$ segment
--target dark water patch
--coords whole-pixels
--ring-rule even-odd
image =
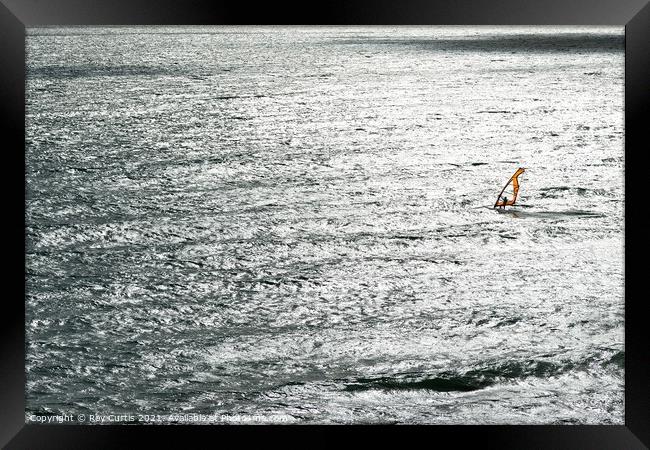
[[[304,76],[307,78],[329,78],[335,75],[333,74],[335,73],[314,73],[312,74],[308,74]]]
[[[622,369],[624,369],[625,365],[625,352],[623,351],[619,351],[614,354],[609,360],[602,364],[605,365],[614,365]]]
[[[539,190],[544,193],[548,192],[552,193],[570,191],[575,191],[579,193],[584,193],[586,190],[586,188],[579,187],[561,186],[557,186],[553,187],[541,188]]]
[[[580,187],[558,186],[560,187],[555,187],[541,188],[539,189],[541,193],[540,196],[543,198],[556,198],[563,193],[574,193],[580,196],[598,195],[599,196],[606,195],[609,193],[604,189],[592,189]]]
[[[472,166],[477,166],[488,165],[488,163],[481,162],[477,162],[475,163],[471,163]]]
[[[423,236],[405,235],[396,235],[389,238],[394,239],[413,240],[424,240],[427,238]]]
[[[589,211],[579,210],[553,211],[541,211],[537,212],[529,211],[525,211],[514,209],[494,209],[500,214],[507,214],[517,218],[529,218],[552,219],[565,219],[573,217],[595,218],[600,217],[604,217],[604,215],[602,214]]]
[[[263,94],[255,94],[253,95],[227,95],[217,96],[213,97],[216,99],[223,100],[237,99],[252,98],[263,98],[267,96]]]
[[[365,38],[345,39],[337,40],[337,43],[365,45],[373,44],[386,46],[407,47],[420,50],[437,51],[455,51],[543,53],[556,52],[624,52],[624,35],[616,33],[599,34],[587,33],[546,33],[544,34],[518,34],[479,36],[468,38],[433,38],[427,39],[421,38],[407,39]]]
[[[75,79],[77,78],[96,77],[136,76],[145,77],[149,76],[153,77],[158,76],[180,76],[185,74],[181,70],[168,66],[163,67],[159,66],[133,65],[80,65],[58,66],[52,65],[27,68],[27,78]]]
[[[558,421],[558,423],[563,424],[579,424],[580,422],[580,420],[575,418],[563,418]]]
[[[486,383],[493,384],[501,379],[521,379],[529,377],[546,377],[559,375],[571,370],[575,367],[574,363],[567,361],[558,363],[544,360],[525,360],[523,361],[508,361],[468,371],[464,375],[476,380],[480,383]]]
[[[494,365],[490,365],[460,373],[450,372],[443,372],[433,377],[402,376],[398,375],[394,376],[373,378],[359,378],[345,384],[344,391],[387,390],[428,390],[440,392],[466,392],[479,390],[504,381],[532,377],[542,378],[560,375],[576,368],[576,363],[565,361],[557,363],[543,360],[525,360],[523,361],[508,361]]]
[[[465,392],[479,390],[489,385],[475,382],[477,381],[463,376],[459,377],[439,377],[417,380],[407,380],[388,377],[384,377],[372,379],[359,378],[354,384],[349,384],[343,389],[346,391],[362,391],[374,389],[385,390],[415,390],[419,389],[430,390],[440,392]]]
[[[501,321],[494,326],[497,328],[516,324],[522,320],[521,318],[516,317],[514,318],[506,319]]]
[[[623,158],[621,157],[617,158],[613,157],[609,157],[608,158],[604,158],[603,157],[602,162],[608,163],[615,162],[622,162]]]

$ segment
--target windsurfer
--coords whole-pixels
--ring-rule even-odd
[[[493,207],[494,208],[500,207],[505,209],[507,206],[511,206],[515,204],[519,191],[519,182],[518,178],[521,174],[525,172],[525,168],[519,168],[512,176],[508,181],[497,197],[497,201],[495,203]],[[509,200],[507,196],[503,195],[509,185],[512,185],[512,199]]]

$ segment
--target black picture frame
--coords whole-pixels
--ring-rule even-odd
[[[183,445],[188,438],[206,437],[220,445],[225,437],[236,437],[241,444],[259,434],[299,433],[311,440],[323,438],[333,428],[345,432],[350,428],[363,435],[374,436],[391,427],[260,426],[252,433],[244,426],[125,426],[25,425],[25,310],[25,231],[24,214],[25,160],[24,156],[25,78],[25,27],[48,25],[247,24],[412,25],[625,25],[625,408],[625,426],[597,426],[566,425],[558,426],[397,426],[398,431],[410,437],[432,440],[452,439],[455,447],[470,444],[491,448],[572,448],[609,449],[646,448],[650,443],[649,351],[646,334],[645,296],[634,292],[645,264],[639,264],[644,236],[634,229],[647,223],[641,201],[644,192],[641,156],[646,147],[643,143],[650,93],[650,5],[643,0],[551,0],[547,1],[521,0],[408,0],[402,1],[340,0],[311,4],[267,2],[256,4],[232,2],[153,0],[110,1],[106,0],[0,0],[0,126],[5,159],[4,220],[4,246],[6,286],[1,316],[0,415],[0,444],[9,448],[108,448],[137,446],[134,441]]]

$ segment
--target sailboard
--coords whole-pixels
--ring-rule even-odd
[[[517,199],[519,193],[520,187],[519,176],[525,172],[525,168],[518,168],[508,181],[498,196],[493,208],[509,206],[514,205]],[[504,196],[507,199],[504,202]]]

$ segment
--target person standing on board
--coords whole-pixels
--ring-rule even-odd
[[[507,204],[508,199],[507,196],[503,196],[503,204],[501,205],[504,210]]]

